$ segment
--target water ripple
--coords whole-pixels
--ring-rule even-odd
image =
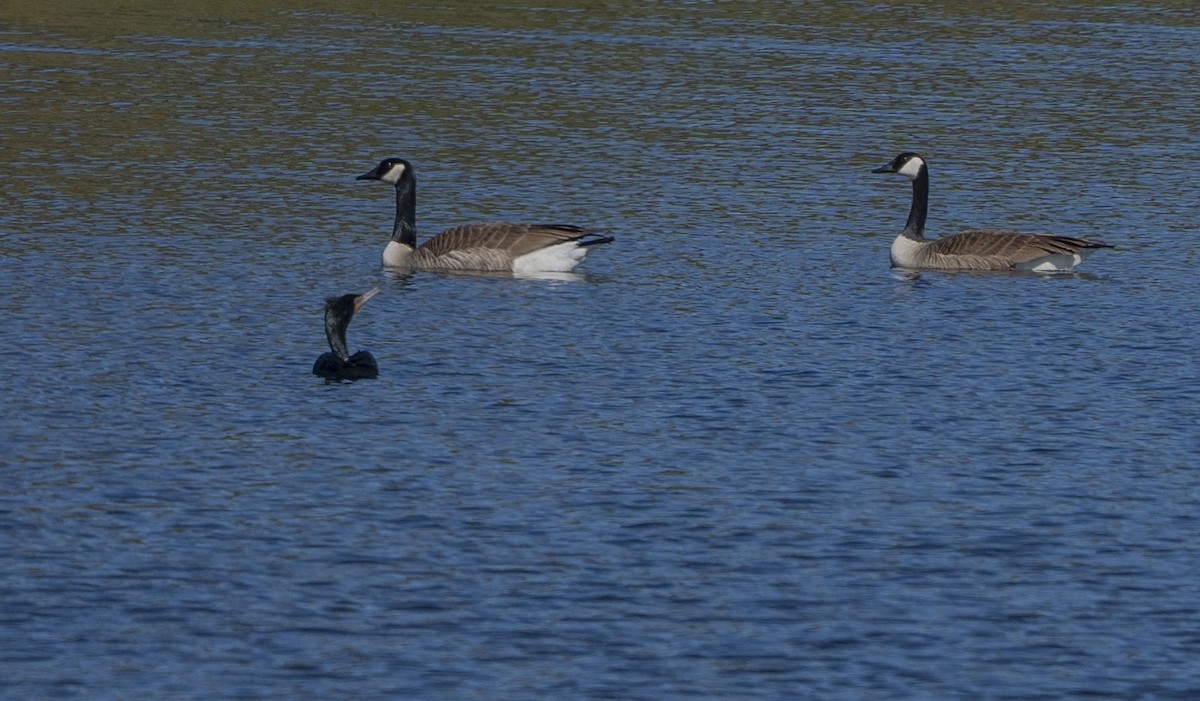
[[[0,495],[1,696],[17,698],[945,698],[1194,698],[1196,652],[1197,411],[1194,187],[1180,175],[1196,114],[1186,85],[1195,72],[1196,24],[1186,12],[1139,4],[993,7],[687,3],[586,8],[549,3],[538,7],[370,7],[357,3],[303,13],[264,6],[75,12],[18,8],[0,46],[8,62],[0,245],[1,331],[9,349]],[[618,241],[591,256],[579,274],[552,279],[392,274],[377,267],[393,215],[390,193],[352,181],[371,162],[395,153],[418,163],[422,232],[489,218],[577,221],[611,229]],[[907,147],[927,151],[935,172],[932,230],[990,224],[1105,237],[1118,245],[1074,275],[891,274],[886,250],[909,205],[905,184],[874,179],[868,171]],[[384,292],[354,319],[349,342],[376,354],[383,372],[377,381],[327,385],[308,374],[319,352],[322,298],[379,285]]]

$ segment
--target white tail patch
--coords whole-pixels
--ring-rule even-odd
[[[543,272],[570,272],[583,261],[587,253],[587,248],[579,246],[576,241],[569,241],[551,246],[520,256],[513,261],[513,273],[524,274]]]
[[[1061,272],[1070,272],[1078,265],[1093,251],[1087,249],[1083,249],[1074,254],[1054,254],[1041,257],[1015,266],[1015,270],[1042,273]]]

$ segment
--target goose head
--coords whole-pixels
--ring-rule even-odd
[[[374,169],[356,177],[356,180],[376,180],[390,184],[396,185],[405,177],[412,177],[412,165],[404,159],[392,157],[382,160]]]
[[[895,157],[890,163],[872,171],[874,173],[897,173],[906,176],[911,180],[915,180],[919,176],[921,172],[927,168],[926,163],[923,157],[916,153],[910,152],[904,152]]]

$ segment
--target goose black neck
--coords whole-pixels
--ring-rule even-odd
[[[396,212],[392,240],[404,245],[414,248],[416,247],[416,189],[415,178],[407,168],[400,180],[396,184]]]
[[[915,240],[920,241],[924,240],[923,233],[927,215],[929,187],[929,178],[927,166],[922,165],[916,178],[912,180],[913,190],[913,196],[911,208],[903,235]]]
[[[325,315],[325,330],[329,346],[333,354],[344,362],[348,361],[351,357],[348,351],[346,336],[348,326],[351,318],[351,314],[347,314],[336,309],[327,309]]]

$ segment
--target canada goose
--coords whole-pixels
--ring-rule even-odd
[[[591,246],[608,243],[614,239],[592,230],[572,225],[522,224],[494,222],[454,227],[434,236],[418,247],[416,239],[416,180],[412,165],[401,158],[387,158],[370,171],[355,178],[359,180],[377,180],[396,186],[396,214],[392,237],[382,255],[383,266],[415,270],[514,272],[520,274],[540,272],[569,272],[583,260]]]
[[[1070,271],[1094,251],[1114,246],[1086,239],[1053,235],[1031,234],[1000,230],[967,230],[929,242],[923,236],[928,206],[929,177],[927,163],[919,154],[907,152],[898,155],[888,164],[872,171],[876,173],[897,173],[908,177],[913,182],[913,200],[905,229],[893,242],[890,253],[892,267],[955,270],[1009,270],[1043,272]]]
[[[380,288],[376,287],[360,295],[350,294],[327,298],[325,306],[325,330],[330,351],[321,355],[314,364],[312,373],[329,380],[352,380],[377,378],[378,374],[378,366],[374,357],[368,351],[360,351],[352,355],[348,352],[346,332],[353,315],[370,299],[380,292]]]

